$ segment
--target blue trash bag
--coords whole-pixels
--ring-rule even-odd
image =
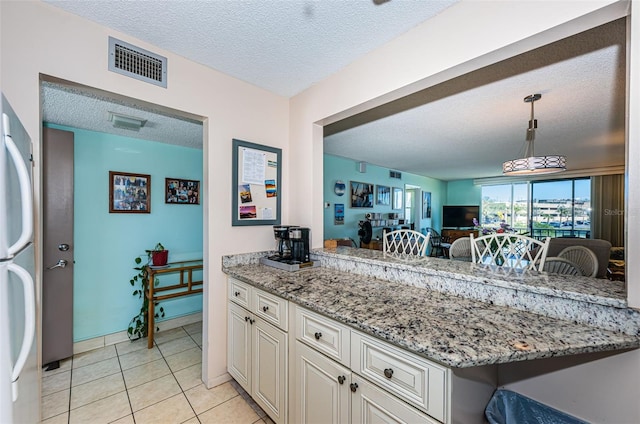
[[[557,410],[534,400],[508,390],[498,389],[491,398],[485,410],[485,415],[490,424],[589,424],[584,421]]]

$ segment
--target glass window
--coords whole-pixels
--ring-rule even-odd
[[[517,184],[507,184],[487,186],[482,186],[482,219],[481,226],[491,228],[497,228],[504,224],[508,225],[523,232],[527,231],[529,211],[528,186],[527,182]]]
[[[537,238],[550,237],[590,237],[590,218],[591,206],[590,202],[591,182],[589,178],[570,180],[560,180],[482,186],[482,226],[489,229],[496,229],[502,225],[506,224],[522,233],[529,233]]]

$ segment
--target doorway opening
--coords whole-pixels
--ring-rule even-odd
[[[169,262],[201,259],[208,243],[202,202],[171,203],[166,199],[168,181],[199,181],[201,194],[206,193],[206,165],[203,153],[205,138],[203,130],[206,118],[48,76],[42,75],[40,84],[43,126],[73,132],[75,136],[74,173],[74,234],[71,248],[75,251],[71,260],[74,278],[73,309],[73,337],[78,350],[127,340],[127,324],[140,308],[141,299],[133,296],[130,281],[137,272],[135,258],[147,259],[146,252],[160,242],[169,250]],[[126,172],[150,176],[147,188],[150,209],[144,213],[118,212],[109,211],[110,197],[109,171]],[[165,321],[158,324],[161,330],[173,325],[180,327],[194,320],[202,320],[203,308],[202,294],[167,300]],[[110,112],[145,118],[145,126],[137,131],[115,127],[109,119]],[[198,277],[204,279],[208,269],[203,269]],[[41,231],[45,223],[40,222]]]

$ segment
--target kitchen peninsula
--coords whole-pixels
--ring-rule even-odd
[[[397,349],[427,360],[431,367],[446,369],[443,410],[436,413],[417,403],[412,403],[421,411],[440,422],[456,422],[459,418],[458,403],[467,401],[458,397],[465,390],[481,389],[480,404],[484,404],[496,381],[491,381],[496,365],[563,356],[632,349],[640,347],[640,313],[626,308],[623,285],[578,277],[556,276],[534,272],[512,272],[480,265],[433,258],[388,255],[374,250],[339,247],[317,250],[312,253],[322,266],[293,273],[269,268],[256,262],[266,252],[223,257],[223,269],[233,281],[246,283],[251,287],[289,302],[292,310],[301,309],[328,319],[329,324],[348,329],[357,340],[371,338],[373,345],[378,340],[388,346],[387,353]],[[294,375],[299,349],[307,348],[292,336],[290,350],[289,373]],[[359,377],[366,372],[354,368],[354,345],[352,340],[351,362],[344,365]],[[288,332],[296,334],[296,318],[290,313]],[[478,405],[475,411],[469,412],[475,421],[482,422],[481,409]],[[300,399],[290,399],[293,412],[300,409]],[[483,377],[471,377],[469,373],[475,373]]]

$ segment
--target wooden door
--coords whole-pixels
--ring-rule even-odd
[[[72,132],[43,127],[43,251],[42,316],[42,365],[49,365],[50,369],[56,368],[57,361],[73,356],[73,281],[74,257],[73,253],[74,201],[73,195],[74,157],[74,136]]]

